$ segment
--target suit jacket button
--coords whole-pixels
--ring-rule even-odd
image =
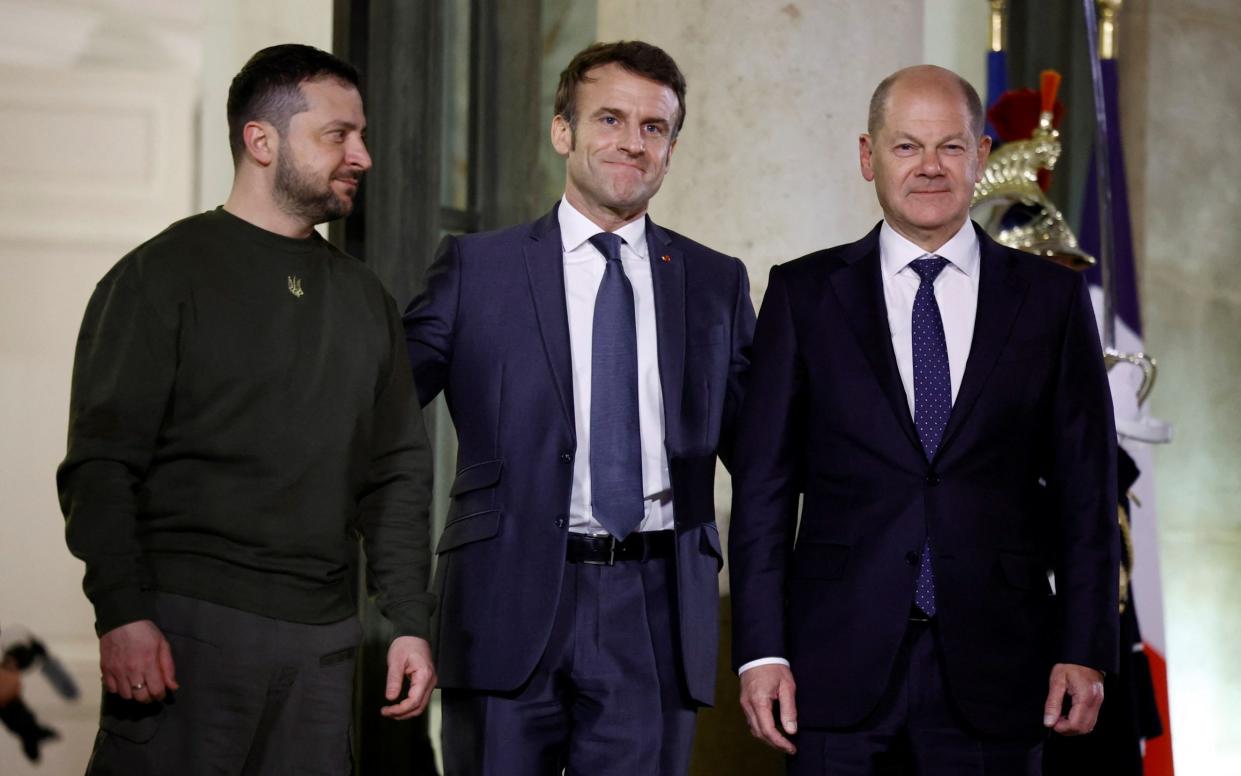
[[[572,462],[572,455],[568,452],[563,452],[560,456],[560,461],[567,464]]]
[[[562,517],[555,520],[555,526],[558,528],[562,528],[566,525],[566,520]]]
[[[912,551],[907,552],[904,558],[906,563],[911,566],[917,565],[920,557],[919,553]]]
[[[925,479],[926,484],[930,486],[936,486],[941,483],[941,478],[937,475],[933,474],[928,474]]]

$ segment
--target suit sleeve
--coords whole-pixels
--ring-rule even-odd
[[[1116,436],[1110,390],[1085,279],[1079,276],[1063,337],[1055,399],[1051,465],[1047,478],[1053,508],[1060,518],[1055,549],[1055,572],[1057,596],[1061,602],[1061,646],[1057,661],[1089,666],[1106,672],[1118,669],[1118,600],[1119,532],[1117,518]]]
[[[137,490],[150,466],[177,370],[177,325],[158,313],[145,294],[135,261],[122,262],[99,283],[88,305],[77,341],[70,398],[67,455],[56,473],[60,504],[66,520],[65,535],[70,552],[85,562],[84,591],[95,608],[97,634],[102,635],[118,626],[152,616],[141,594],[143,570],[137,535]]]
[[[752,370],[739,421],[733,466],[733,506],[729,538],[730,577],[733,609],[733,670],[754,659],[785,656],[785,580],[795,532],[804,446],[800,430],[805,426],[804,407],[805,374],[798,351],[795,325],[784,274],[776,267],[772,271],[755,332]]]
[[[358,501],[358,518],[370,579],[377,593],[376,606],[393,623],[396,635],[429,638],[429,622],[435,598],[428,592],[430,561],[430,535],[429,512],[431,494],[432,456],[414,386],[402,352],[402,334],[395,303],[388,299],[389,356],[373,409],[368,479]]]
[[[432,265],[428,270],[426,287],[409,305],[403,317],[407,352],[411,363],[419,401],[424,408],[446,387],[451,363],[455,320],[458,308],[460,287],[460,243],[456,237],[449,235],[442,241]]]
[[[739,260],[734,259],[737,272],[737,287],[731,329],[732,335],[729,367],[721,425],[718,453],[726,468],[731,466],[738,421],[751,364],[751,354],[755,323],[755,315],[750,294],[750,286],[745,265]]]

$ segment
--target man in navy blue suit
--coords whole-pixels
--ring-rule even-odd
[[[877,87],[859,149],[863,177],[874,182],[885,220],[861,241],[815,253],[773,269],[756,332],[753,371],[738,431],[730,551],[734,616],[734,659],[741,674],[742,706],[753,734],[790,754],[790,774],[890,774],[912,766],[917,774],[1038,774],[1047,729],[1070,736],[1091,730],[1102,698],[1102,673],[1117,665],[1118,546],[1115,507],[1115,442],[1108,385],[1084,278],[1050,262],[999,246],[969,220],[969,200],[990,148],[978,95],[966,81],[942,68],[918,67],[896,72]]]
[[[712,703],[718,638],[718,574],[722,559],[712,496],[717,454],[727,462],[755,318],[743,264],[653,223],[645,212],[666,174],[685,115],[685,80],[670,56],[641,41],[593,45],[577,55],[561,76],[551,129],[552,144],[566,160],[565,196],[550,213],[531,224],[444,240],[423,292],[405,315],[408,349],[423,404],[444,390],[458,435],[459,453],[449,516],[437,549],[439,608],[432,628],[443,692],[446,773],[509,776],[683,774],[687,768],[697,707]]]

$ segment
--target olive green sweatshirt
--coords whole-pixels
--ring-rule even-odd
[[[395,305],[371,271],[318,236],[294,240],[264,230],[219,209],[178,222],[122,259],[98,284],[85,313],[76,349],[66,457],[56,474],[69,549],[86,564],[84,588],[95,608],[97,633],[152,616],[146,590],[176,593],[295,623],[330,623],[355,613],[350,563],[360,532],[380,608],[402,635],[427,636],[432,597],[428,595],[430,455]]]

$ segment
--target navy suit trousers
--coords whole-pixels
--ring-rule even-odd
[[[323,626],[282,621],[179,595],[152,593],[156,622],[170,643],[179,687],[162,702],[143,704],[104,692],[99,733],[87,771],[87,776],[193,776],[211,774],[237,774],[241,776],[340,776],[351,772],[350,736],[355,655],[362,634],[356,617]]]
[[[652,559],[605,566],[573,563],[566,567],[550,643],[530,679],[514,693],[500,693],[447,689],[442,690],[445,776],[558,776],[562,771],[568,776],[681,776],[687,771],[695,723],[695,705],[689,701],[679,669],[674,565],[672,559]]]
[[[847,728],[816,729],[804,727],[794,739],[799,752],[789,760],[788,776],[974,776],[1042,776],[1042,738],[1004,739],[983,736],[968,725],[951,700],[933,623],[911,621],[898,653],[891,680],[876,708],[860,724]]]

